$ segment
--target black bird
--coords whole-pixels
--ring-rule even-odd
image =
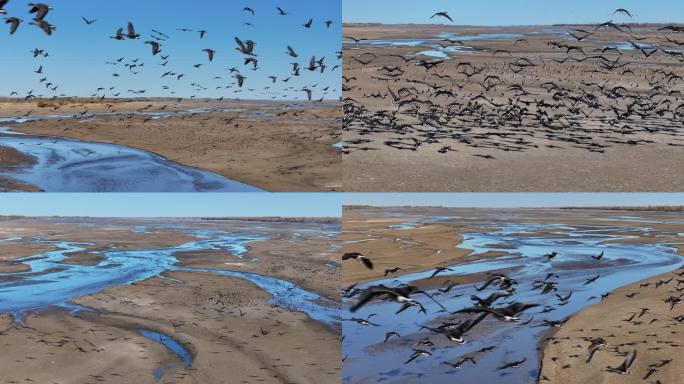
[[[393,331],[389,331],[391,332],[386,332],[385,337],[383,343],[385,343],[393,336],[395,336],[399,338],[402,336],[397,332]]]
[[[371,260],[359,252],[346,252],[342,257],[342,261],[346,260],[353,259],[358,261],[363,264],[366,268],[371,269],[373,269],[373,264]]]
[[[453,269],[445,267],[436,267],[434,271],[428,278],[432,278],[436,276],[438,274],[447,271],[453,271]]]
[[[497,368],[499,370],[501,370],[511,368],[518,368],[523,364],[526,362],[527,358],[523,358],[522,360],[510,362],[503,365]]]
[[[86,19],[85,17],[81,17],[87,25],[91,25],[97,21],[96,19],[90,20]]]
[[[597,260],[601,260],[604,255],[604,251],[601,251],[598,255],[594,256],[590,256],[594,259]]]
[[[52,31],[56,29],[57,28],[53,25],[44,20],[36,20],[38,21],[28,23],[32,25],[39,27],[42,31],[43,30],[46,35],[50,36],[52,35]]]
[[[419,307],[423,313],[425,310],[421,303],[410,297],[413,294],[423,294],[432,300],[443,308],[445,308],[425,291],[419,290],[415,287],[411,286],[404,286],[391,288],[383,285],[376,285],[366,289],[360,297],[358,302],[353,305],[350,309],[351,312],[354,312],[374,299],[379,297],[388,300],[395,301],[403,305],[397,310],[397,314],[411,307],[412,306]]]
[[[614,11],[613,14],[614,15],[618,13],[623,14],[631,18],[633,17],[631,13],[628,10],[621,8]]]
[[[469,361],[473,364],[477,364],[477,362],[471,357],[462,357],[457,360],[458,361],[452,362],[447,362],[445,361],[441,364],[446,365],[451,367],[455,369],[460,369],[463,363]]]
[[[9,1],[10,0],[0,0],[0,14],[4,14],[6,15],[7,13],[4,7]]]
[[[476,316],[461,323],[454,328],[449,327],[445,327],[433,328],[425,326],[421,326],[421,329],[424,328],[436,333],[440,333],[443,334],[451,341],[461,344],[465,343],[464,335],[488,315],[484,313]]]
[[[624,361],[620,366],[616,367],[606,367],[606,371],[611,372],[627,375],[631,374],[632,373],[628,369],[633,363],[636,357],[637,352],[634,350],[628,354]]]
[[[600,276],[600,274],[597,274],[597,275],[591,278],[589,278],[585,281],[583,285],[587,285],[597,280]]]
[[[152,53],[153,55],[157,55],[160,51],[160,45],[158,42],[154,41],[146,41],[145,44],[151,45],[152,49]]]
[[[385,277],[389,275],[389,274],[393,274],[399,272],[397,271],[403,270],[403,269],[399,267],[395,267],[393,268],[385,269],[384,274]]]
[[[210,62],[213,61],[214,56],[216,51],[212,49],[206,48],[201,51],[208,53],[208,58]]]
[[[140,35],[135,32],[135,29],[132,23],[130,22],[128,22],[127,28],[127,32],[126,37],[130,39],[139,39],[140,37]]]
[[[433,354],[428,351],[416,349],[413,352],[409,359],[405,362],[404,361],[404,365],[405,365],[411,362],[419,357],[424,356],[430,356]]]
[[[35,13],[35,15],[34,20],[39,21],[43,20],[50,10],[54,9],[53,8],[43,3],[29,3],[28,5],[31,7],[29,11],[31,14]]]
[[[479,306],[490,307],[494,302],[500,298],[505,297],[511,297],[512,293],[505,291],[498,291],[491,294],[486,298],[482,299],[475,295],[472,295],[470,299],[473,301],[477,302]]]
[[[482,306],[469,307],[453,312],[453,314],[462,313],[486,313],[491,314],[499,320],[507,322],[515,322],[520,320],[519,315],[527,309],[539,306],[541,304],[527,304],[519,302],[515,302],[506,307],[494,308]]]
[[[235,49],[242,53],[246,55],[252,56],[256,56],[253,52],[253,50],[256,44],[251,40],[247,40],[243,42],[243,41],[236,37],[234,39],[238,45],[239,46]]]
[[[278,11],[278,14],[282,16],[288,15],[288,13],[284,11],[279,7],[276,7]]]
[[[287,46],[287,52],[286,52],[289,56],[294,57],[298,57],[298,55],[295,51],[291,46]]]
[[[306,28],[310,28],[312,24],[313,20],[314,19],[310,19],[304,24],[302,25]]]
[[[449,16],[447,12],[438,12],[436,13],[430,17],[431,19],[435,17],[442,17],[447,19],[452,22],[454,22],[452,18]]]
[[[586,361],[588,364],[591,360],[596,351],[602,347],[606,346],[608,345],[606,341],[602,338],[597,338],[593,340],[588,348],[586,355]]]
[[[5,18],[5,22],[6,24],[10,24],[10,34],[14,34],[23,20],[20,19],[15,17],[8,17],[10,18]]]

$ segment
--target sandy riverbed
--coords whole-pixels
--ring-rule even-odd
[[[295,102],[290,104],[283,102],[207,102],[199,101],[139,101],[110,104],[69,104],[53,108],[38,108],[35,103],[0,103],[0,116],[11,117],[57,114],[84,116],[76,119],[70,118],[33,121],[20,124],[3,124],[15,131],[33,135],[66,137],[89,141],[124,145],[156,153],[178,163],[211,171],[226,177],[270,191],[333,191],[341,189],[341,153],[332,146],[339,140],[341,125],[341,112],[338,102],[313,103]],[[202,108],[237,110],[181,115],[169,118],[154,119],[150,116],[125,115],[132,112],[176,112]],[[88,117],[89,113],[114,112],[118,115]],[[15,185],[15,189],[23,189]]]

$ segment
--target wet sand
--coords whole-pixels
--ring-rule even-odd
[[[465,261],[471,250],[456,247],[463,239],[462,233],[466,228],[455,223],[443,224],[422,224],[416,228],[396,229],[388,228],[392,225],[397,226],[419,215],[400,218],[392,217],[366,216],[374,210],[354,209],[345,209],[343,227],[343,252],[360,252],[372,259],[375,268],[370,270],[360,263],[353,261],[345,261],[342,281],[343,287],[356,282],[366,282],[384,278],[385,269],[398,267],[402,269],[395,274],[400,275],[427,270],[435,267],[454,264]],[[498,256],[497,252],[486,255],[479,255],[478,258]]]
[[[337,102],[307,103],[228,101],[166,101],[152,100],[114,103],[69,104],[53,108],[38,108],[35,103],[0,103],[0,116],[15,117],[56,114],[83,115],[77,119],[52,119],[15,124],[1,124],[15,131],[32,135],[65,137],[97,142],[124,145],[159,154],[174,162],[214,172],[231,179],[249,184],[268,191],[335,191],[341,189],[341,153],[332,146],[340,137],[341,111]],[[239,111],[214,112],[182,115],[176,117],[155,119],[150,116],[125,115],[134,112],[179,112],[197,108],[234,109]],[[122,115],[90,117],[88,113],[115,112]]]
[[[600,303],[584,309],[573,317],[544,345],[540,383],[645,383],[677,383],[684,377],[684,338],[683,323],[673,318],[684,314],[683,307],[680,303],[671,310],[671,305],[663,301],[672,296],[682,298],[683,285],[678,284],[684,269],[641,281],[618,289]],[[631,375],[622,375],[605,371],[607,367],[617,367],[623,363],[625,354],[637,350],[637,356],[630,369]],[[609,345],[598,350],[588,364],[585,358],[591,339],[602,337]],[[646,377],[652,364],[659,365],[662,361],[671,361]],[[647,312],[641,317],[642,308],[648,308]],[[656,283],[669,282],[656,287]],[[679,254],[684,255],[680,247]]]
[[[3,382],[122,383],[224,383],[229,377],[231,382],[298,383],[336,383],[340,381],[340,327],[311,320],[306,314],[270,304],[270,295],[245,279],[198,272],[175,271],[126,285],[122,285],[72,300],[75,304],[94,309],[70,314],[63,309],[53,307],[26,315],[23,325],[16,325],[8,314],[0,316],[0,338],[5,355],[0,361],[0,377]],[[267,275],[277,271],[285,278],[308,273],[299,279],[311,290],[332,299],[338,295],[339,273],[325,266],[338,258],[335,248],[336,239],[315,233],[295,235],[318,227],[317,223],[297,224],[284,223],[208,222],[194,219],[150,220],[50,219],[3,220],[2,232],[58,238],[69,241],[90,237],[94,249],[103,248],[141,249],[167,245],[176,245],[189,241],[183,230],[158,228],[153,225],[169,224],[209,230],[227,228],[240,232],[250,227],[268,227],[274,239],[272,247],[269,240],[251,242],[243,259],[232,258],[224,252],[212,252],[191,258],[178,254],[183,263],[191,263],[195,266],[240,270],[236,263],[243,263],[248,270]],[[176,340],[191,356],[192,364],[185,368],[181,359],[160,343],[141,336],[140,329],[162,333]],[[87,263],[95,254],[83,252],[69,255],[72,262]],[[145,230],[132,230],[145,225]],[[260,259],[252,264],[251,257]]]
[[[586,84],[608,81],[608,88],[640,96],[649,95],[651,72],[660,68],[677,76],[684,75],[681,62],[663,54],[645,59],[639,51],[622,50],[620,61],[640,64],[603,72],[594,61],[556,63],[566,56],[565,50],[552,48],[547,43],[566,39],[564,31],[571,28],[594,30],[594,26],[486,28],[408,25],[373,25],[353,24],[344,26],[344,36],[371,39],[414,39],[419,41],[446,33],[455,33],[450,38],[457,41],[461,35],[492,34],[515,34],[524,35],[508,39],[496,37],[462,42],[475,50],[446,53],[449,59],[430,71],[414,64],[419,60],[437,61],[442,59],[417,54],[440,42],[410,46],[344,44],[344,53],[345,99],[346,120],[343,137],[346,145],[343,163],[345,188],[350,191],[564,192],[573,191],[678,191],[684,189],[684,178],[672,165],[684,161],[682,120],[673,116],[672,111],[617,121],[610,104],[625,110],[626,103]],[[549,103],[564,102],[571,105],[586,93],[592,93],[605,111],[592,110],[589,117],[580,113],[589,111],[580,101],[571,112],[563,110],[546,110],[553,128],[544,128],[536,121],[518,123],[502,116],[501,110],[483,99],[473,100],[480,93],[493,103],[504,106],[511,100],[523,101],[519,106],[534,115],[536,99]],[[612,43],[625,42],[626,36],[605,30],[582,42],[566,41],[590,52]],[[634,36],[661,43],[667,37],[676,39],[676,34],[666,34],[650,28],[634,28]],[[664,86],[676,93],[654,97],[667,105],[677,105],[677,79]],[[529,59],[535,66],[518,73],[511,70],[510,63],[519,58]],[[416,99],[424,102],[403,105],[391,99],[388,88],[404,101]],[[466,78],[464,62],[485,71]],[[397,77],[388,76],[383,67],[399,67],[406,73]],[[482,118],[477,120],[464,111],[468,106],[480,108]],[[364,67],[351,57],[371,58],[371,52],[378,58]],[[391,54],[418,58],[409,65]],[[434,107],[443,112],[436,120],[427,118]],[[455,96],[436,95],[436,91],[453,91]],[[385,126],[393,117],[398,127],[394,129]],[[521,85],[528,94],[512,89],[511,85]],[[482,81],[497,85],[486,91]],[[386,142],[392,142],[406,149],[391,148]],[[416,149],[414,139],[422,142]],[[484,78],[497,75],[499,80]],[[406,113],[393,115],[398,109]],[[550,92],[552,82],[557,88]]]

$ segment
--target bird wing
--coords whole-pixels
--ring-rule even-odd
[[[246,50],[246,47],[244,43],[237,37],[234,38],[236,42],[239,46],[242,51]]]
[[[389,294],[395,296],[396,296],[396,292],[393,291],[385,287],[375,286],[376,287],[371,287],[365,290],[359,299],[350,309],[351,312],[355,312],[360,308],[379,295],[385,294]]]
[[[621,369],[626,371],[632,364],[634,361],[636,357],[636,350],[633,350],[626,358],[622,365],[620,367]]]

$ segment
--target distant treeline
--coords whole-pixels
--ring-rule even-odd
[[[524,27],[533,27],[544,26],[565,27],[597,25],[602,23],[568,23],[562,24],[540,25],[503,25],[493,26],[471,25],[433,24],[409,23],[385,24],[387,23],[343,23],[343,26],[371,27],[376,26],[399,25],[426,27],[436,27],[479,28]],[[677,22],[667,23],[634,23],[619,23],[622,25],[628,25],[631,27],[651,27],[675,24],[676,25],[682,24]]]
[[[345,205],[342,207],[346,210],[365,209],[424,209],[443,209],[449,207],[439,206],[414,206],[410,205],[398,206],[383,206],[361,205]]]
[[[247,221],[272,222],[290,222],[299,223],[297,222],[305,223],[309,222],[314,223],[339,223],[341,219],[337,217],[283,217],[275,216],[273,217],[215,217],[201,218],[202,220],[213,221],[228,221],[232,220]]]
[[[563,207],[560,209],[583,209],[604,210],[627,211],[643,211],[666,212],[684,212],[684,206],[613,206],[608,207]]]

